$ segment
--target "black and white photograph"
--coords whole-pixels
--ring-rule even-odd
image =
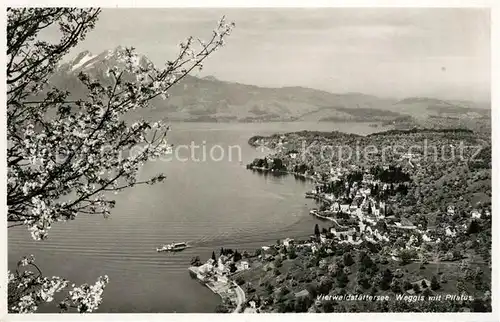
[[[215,314],[304,313],[313,314],[330,313],[457,313],[446,318],[456,321],[465,313],[471,321],[495,317],[495,274],[492,193],[494,170],[492,163],[492,7],[369,7],[258,7],[209,6],[202,7],[137,7],[114,5],[107,7],[4,6],[6,103],[4,116],[5,167],[5,269],[0,292],[5,294],[0,320],[9,321],[26,314],[74,314],[127,313],[207,313]]]

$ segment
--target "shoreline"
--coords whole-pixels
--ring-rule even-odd
[[[265,173],[281,174],[292,175],[302,178],[307,179],[312,181],[316,181],[316,177],[315,179],[314,176],[307,175],[300,173],[290,171],[280,170],[273,170],[263,167],[258,167],[250,165],[247,165],[246,168],[253,171],[259,171]]]
[[[311,210],[308,212],[312,215],[313,215],[318,218],[327,220],[333,222],[340,227],[345,228],[347,227],[345,226],[340,224],[335,218],[324,216],[319,214],[319,211],[315,210]]]
[[[209,289],[215,294],[219,295],[222,301],[221,304],[224,304],[225,299],[229,299],[232,303],[236,303],[236,308],[230,313],[244,313],[245,310],[241,311],[241,307],[246,301],[246,295],[244,290],[233,280],[227,276],[223,276],[228,280],[225,282],[217,281],[217,277],[207,280],[207,277],[202,275],[198,267],[194,266],[190,266],[188,269],[192,278],[195,279]],[[284,175],[293,175],[304,180],[310,180],[316,183],[317,179],[313,176],[290,171],[278,170],[273,170],[266,168],[247,165],[246,168],[249,170],[265,173]],[[318,198],[314,198],[318,201],[326,202],[328,199]],[[216,282],[222,283],[218,287],[212,284]],[[230,292],[234,289],[234,293]],[[336,223],[337,225],[341,226],[340,224]]]
[[[245,303],[246,297],[244,290],[234,281],[226,276],[227,282],[220,281],[218,287],[209,283],[214,283],[218,281],[215,279],[205,280],[207,279],[202,277],[198,267],[194,266],[190,266],[188,269],[192,275],[192,277],[196,279],[201,283],[208,288],[214,293],[220,296],[223,304],[225,299],[229,299],[230,301],[236,303],[236,308],[230,313],[240,313],[242,305]],[[234,293],[232,292],[234,289]]]

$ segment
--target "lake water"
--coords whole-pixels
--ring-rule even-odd
[[[217,253],[221,247],[252,251],[256,248],[287,237],[305,237],[313,233],[314,224],[320,222],[308,213],[314,202],[304,198],[304,192],[311,188],[311,182],[298,180],[291,176],[277,177],[253,173],[244,165],[263,154],[246,144],[251,136],[303,130],[338,131],[365,134],[378,130],[366,124],[296,123],[228,124],[202,123],[173,123],[168,140],[176,146],[193,142],[210,150],[215,144],[222,147],[237,146],[241,147],[241,161],[235,153],[229,161],[229,152],[221,162],[208,159],[203,162],[188,160],[157,161],[146,164],[139,175],[144,178],[162,171],[167,177],[165,182],[152,186],[140,186],[116,195],[117,204],[108,220],[98,216],[80,216],[75,221],[57,224],[50,231],[48,240],[41,242],[32,241],[26,228],[11,228],[8,232],[8,258],[11,271],[22,255],[34,254],[45,275],[64,277],[77,284],[95,281],[98,276],[107,274],[111,280],[104,292],[104,300],[98,312],[142,313],[199,312],[212,312],[221,299],[190,276],[187,269],[193,256],[199,255],[202,261],[209,258],[213,249]],[[189,241],[195,246],[179,253],[156,253],[155,247],[173,241]],[[55,312],[54,302],[47,307],[40,308],[39,312]],[[195,154],[196,159],[201,159],[202,154]]]

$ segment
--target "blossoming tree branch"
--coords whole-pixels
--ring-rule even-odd
[[[74,99],[70,93],[50,86],[49,77],[56,69],[63,56],[83,39],[95,27],[101,9],[51,8],[9,8],[7,24],[7,158],[8,170],[7,183],[8,227],[26,225],[34,240],[45,240],[52,223],[74,219],[81,214],[98,214],[108,216],[115,203],[112,198],[115,192],[141,184],[154,184],[165,179],[162,173],[143,181],[137,181],[137,173],[145,162],[168,152],[167,135],[168,127],[161,122],[138,121],[132,124],[124,120],[124,116],[136,110],[147,109],[153,99],[167,99],[169,89],[194,69],[201,69],[205,59],[221,47],[234,26],[221,18],[207,42],[190,37],[181,44],[178,56],[160,68],[149,62],[142,64],[134,48],[128,48],[119,55],[120,63],[109,69],[105,81],[95,79],[84,73],[79,73],[79,79],[86,88],[85,98]],[[28,313],[35,312],[41,303],[53,301],[56,292],[68,289],[68,295],[59,305],[61,310],[75,309],[81,313],[94,311],[100,303],[103,290],[108,281],[108,276],[100,277],[95,284],[77,286],[60,277],[45,277],[31,255],[20,260],[15,271],[8,273],[8,308],[10,312]],[[40,39],[40,33],[43,29],[58,27],[61,35],[59,42],[51,43]],[[141,152],[123,157],[133,146],[142,145]]]

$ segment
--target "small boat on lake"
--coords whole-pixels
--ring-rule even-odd
[[[156,249],[158,253],[159,252],[174,252],[181,251],[189,247],[189,246],[187,243],[183,242],[181,243],[174,243],[163,245],[163,246]]]

